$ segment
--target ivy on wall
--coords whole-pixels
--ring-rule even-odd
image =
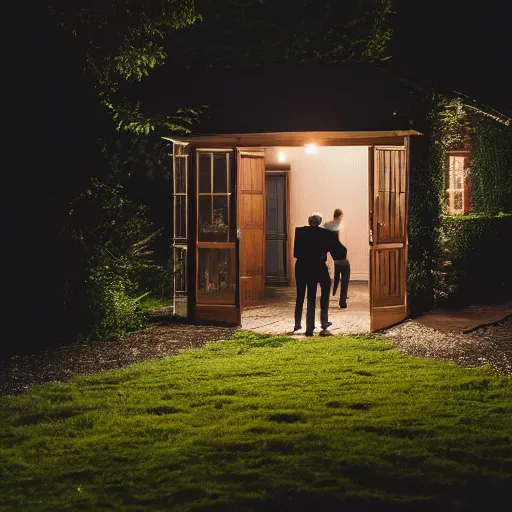
[[[430,93],[425,94],[420,108],[414,112],[414,118],[421,121],[414,126],[425,135],[414,139],[411,161],[409,223],[408,291],[411,311],[413,315],[437,306],[450,305],[462,305],[466,301],[475,301],[475,294],[468,293],[475,282],[475,275],[479,272],[482,278],[478,280],[479,298],[487,300],[501,297],[512,285],[509,271],[504,263],[510,259],[512,232],[512,223],[509,216],[495,214],[512,212],[512,128],[480,113],[467,110],[460,99],[449,99],[441,95]],[[470,147],[473,210],[480,215],[464,217],[452,217],[445,215],[445,180],[448,151],[459,150]],[[479,271],[479,266],[492,266],[492,272]]]
[[[486,213],[490,215],[494,215],[500,212],[512,212],[512,126],[502,124],[472,111],[469,116],[471,121],[472,135],[471,166],[472,202],[474,211]]]

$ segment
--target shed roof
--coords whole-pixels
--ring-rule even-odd
[[[385,144],[402,144],[404,136],[421,135],[417,130],[395,130],[393,131],[308,131],[251,133],[225,134],[213,134],[195,135],[167,138],[171,141],[189,143],[195,146],[216,147],[223,146],[228,147],[239,146],[243,147],[294,146],[302,146],[309,143],[321,146],[362,145]]]

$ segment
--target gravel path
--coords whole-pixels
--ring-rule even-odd
[[[512,375],[512,317],[498,324],[479,328],[469,333],[442,333],[434,329],[422,325],[411,319],[384,332],[383,336],[390,339],[399,349],[410,355],[429,358],[451,360],[465,367],[474,367],[489,364],[498,372]]]
[[[237,328],[189,325],[179,323],[158,324],[144,330],[132,333],[117,340],[77,344],[61,347],[31,355],[15,357],[0,363],[0,395],[16,394],[24,391],[33,385],[51,381],[63,381],[76,374],[87,374],[117,369],[131,364],[178,354],[185,349],[200,348],[207,342],[230,338]],[[512,317],[500,324],[479,329],[469,334],[449,333],[441,333],[411,320],[385,331],[382,336],[395,343],[398,349],[415,356],[451,360],[465,367],[472,367],[490,364],[497,372],[512,375]]]
[[[33,385],[51,381],[64,381],[76,374],[87,374],[118,369],[131,364],[178,354],[185,349],[200,348],[207,342],[230,338],[237,328],[189,325],[178,323],[164,323],[131,333],[121,338],[111,341],[101,341],[64,346],[34,354],[15,357],[0,363],[0,396],[23,392]]]

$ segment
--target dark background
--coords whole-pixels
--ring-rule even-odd
[[[10,93],[4,93],[4,103],[8,116],[3,123],[9,136],[4,143],[6,161],[14,160],[13,164],[4,162],[4,215],[3,246],[7,261],[4,265],[5,282],[4,296],[9,305],[4,311],[4,318],[15,325],[3,343],[15,343],[17,338],[38,335],[46,320],[46,288],[52,289],[51,263],[46,256],[48,247],[56,243],[49,234],[59,232],[55,222],[68,207],[70,197],[82,189],[89,176],[99,172],[104,163],[93,149],[97,137],[110,130],[109,119],[98,104],[89,84],[82,78],[71,46],[54,34],[43,3],[24,20],[23,30],[18,31],[9,48],[13,63],[3,78]],[[504,2],[473,3],[459,0],[440,1],[395,0],[395,33],[389,47],[389,65],[449,90],[459,91],[501,112],[512,115],[509,17]],[[166,94],[172,93],[172,82],[159,85]],[[48,254],[55,254],[55,244]],[[52,205],[50,217],[46,207]]]
[[[510,20],[506,3],[493,1],[487,2],[472,2],[457,0],[431,0],[427,2],[419,0],[394,0],[396,13],[395,18],[395,33],[389,49],[392,63],[419,76],[470,96],[476,100],[504,113],[512,115],[511,41]]]

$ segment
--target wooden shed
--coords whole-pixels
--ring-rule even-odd
[[[406,274],[407,250],[408,173],[410,137],[419,133],[412,130],[358,132],[330,131],[255,133],[193,136],[170,139],[173,143],[174,211],[175,311],[193,321],[240,324],[243,309],[265,303],[265,285],[293,285],[293,235],[295,227],[305,225],[310,211],[322,211],[325,220],[336,207],[342,206],[347,226],[348,248],[353,280],[368,281],[370,302],[370,329],[374,331],[403,320],[407,314]]]

